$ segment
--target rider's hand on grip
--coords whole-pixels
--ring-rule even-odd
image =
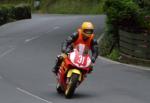
[[[92,63],[95,63],[96,60],[95,57],[92,57],[91,59]]]
[[[71,47],[68,47],[65,52],[67,54],[73,51]]]
[[[67,48],[65,52],[67,54],[71,52],[70,48]]]

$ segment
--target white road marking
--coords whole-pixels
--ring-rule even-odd
[[[33,97],[40,100],[45,102],[48,103],[52,103],[52,102],[44,99],[29,92],[20,88],[15,88],[18,90],[23,93]]]
[[[25,43],[27,43],[40,37],[42,35],[33,37],[30,38],[25,40]],[[44,33],[48,33],[53,32],[51,31],[61,28],[59,26],[56,26],[51,30]]]
[[[61,27],[57,26],[53,28],[55,30],[60,28]]]
[[[101,41],[105,34],[106,33],[102,33],[100,37],[99,37],[97,41],[98,41],[98,43]]]
[[[29,42],[40,37],[41,36],[36,36],[25,40],[25,43]]]
[[[15,48],[14,47],[10,49],[1,54],[0,57],[1,58],[8,54],[12,52]]]

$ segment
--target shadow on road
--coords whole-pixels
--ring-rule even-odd
[[[79,92],[81,93],[75,93],[73,97],[73,99],[77,99],[75,98],[80,99],[84,99],[91,98],[95,98],[97,96],[94,94],[87,93],[83,93]]]
[[[94,98],[98,96],[95,94],[86,93],[80,92],[81,93],[77,92],[79,93],[75,93],[73,97],[70,99],[88,99],[86,98],[90,99],[88,98]],[[64,94],[57,94],[59,93],[52,91],[54,92],[50,92],[44,93],[44,97],[49,98],[54,98],[65,99],[65,98]],[[43,95],[42,94],[42,96],[43,96]]]

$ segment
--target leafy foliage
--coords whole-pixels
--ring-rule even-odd
[[[136,2],[141,8],[141,16],[142,14],[141,18],[142,16],[141,20],[144,20],[141,22],[141,26],[142,24],[144,28],[145,27],[150,33],[150,0],[136,0]]]
[[[130,28],[136,29],[139,30],[136,28],[139,28],[140,21],[139,21],[138,17],[140,14],[139,10],[139,6],[134,2],[131,0],[106,0],[104,7],[104,11],[106,12],[108,19],[107,23],[110,23],[114,25],[114,26],[118,26],[117,29],[120,26]]]
[[[38,11],[38,12],[45,13],[51,13],[68,14],[99,14],[103,12],[102,7],[104,0],[38,0],[41,2],[40,7]],[[33,8],[31,9],[36,12],[37,11],[34,7],[34,1],[36,0],[3,0],[3,3],[12,3],[10,4],[26,3],[31,4],[29,5]]]
[[[120,28],[130,32],[136,32],[134,33],[145,32],[150,31],[150,15],[149,17],[150,11],[150,5],[147,3],[150,3],[150,1],[148,0],[105,0],[103,8],[107,16],[106,27],[107,28],[105,32],[106,34],[106,36],[104,38],[104,45],[100,45],[103,46],[100,48],[106,48],[105,51],[104,55],[107,55],[112,52],[112,51],[114,47],[119,47],[119,30]],[[107,47],[108,48],[112,48],[108,51]],[[142,3],[138,1],[143,1]],[[106,40],[108,41],[105,41]]]
[[[115,41],[111,38],[113,38],[112,35],[112,34],[107,35],[109,34],[105,35],[104,36],[100,42],[99,43],[99,51],[100,55],[104,56],[110,54],[111,53],[114,42]]]
[[[19,4],[21,5],[17,5],[15,8],[15,18],[18,20],[24,19],[31,18],[31,9],[29,5],[25,4]]]
[[[8,22],[10,22],[16,20],[24,19],[31,18],[31,11],[30,6],[25,4],[20,4],[22,5],[13,6],[15,5],[1,5],[0,8],[0,16],[1,14],[0,19],[0,25],[4,24]]]
[[[110,54],[106,56],[109,58],[116,61],[119,59],[120,55],[119,50],[116,48],[114,48]]]
[[[14,17],[15,19],[14,14],[14,7],[10,5],[4,5],[0,7],[0,16],[1,14],[0,19],[0,25],[1,25],[7,22],[13,21]]]

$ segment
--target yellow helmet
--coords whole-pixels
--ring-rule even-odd
[[[90,35],[93,34],[94,30],[94,27],[92,23],[90,22],[83,22],[81,28],[82,34],[87,37],[88,37],[92,36]]]

